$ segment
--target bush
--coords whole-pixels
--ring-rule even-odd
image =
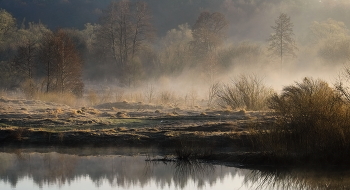
[[[263,110],[267,108],[267,100],[273,93],[273,89],[269,88],[264,85],[261,79],[254,75],[244,76],[246,75],[241,75],[240,77],[232,81],[232,84],[225,84],[220,88],[217,91],[218,104],[222,107],[226,107],[228,106],[234,109],[259,110]]]
[[[328,158],[336,156],[342,157],[350,147],[350,112],[348,104],[342,98],[341,94],[337,91],[333,89],[325,82],[321,80],[314,80],[306,77],[301,83],[295,83],[295,85],[291,85],[284,88],[281,95],[274,94],[269,100],[269,107],[275,111],[279,119],[276,125],[270,126],[266,129],[256,129],[252,130],[255,144],[263,151],[271,151],[280,154],[294,154],[312,156],[322,156]]]

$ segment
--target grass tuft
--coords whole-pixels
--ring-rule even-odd
[[[273,157],[293,157],[296,155],[300,158],[304,158],[309,161],[316,160],[323,162],[336,162],[343,161],[345,157],[350,155],[349,151],[350,145],[350,106],[342,97],[340,93],[332,88],[324,81],[306,78],[301,82],[285,87],[280,95],[275,94],[269,100],[269,107],[274,110],[278,119],[275,124],[268,126],[255,125],[251,128],[252,140],[254,147],[261,151]]]

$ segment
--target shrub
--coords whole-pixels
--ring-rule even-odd
[[[280,95],[275,94],[269,100],[269,107],[273,109],[277,115],[279,119],[276,125],[272,125],[265,129],[255,127],[252,131],[255,143],[262,151],[271,151],[280,154],[295,154],[311,156],[315,155],[330,158],[336,156],[342,157],[347,151],[350,146],[350,112],[348,104],[343,100],[340,93],[332,88],[325,82],[321,80],[314,80],[306,77],[301,83],[296,83],[292,85],[285,87]]]
[[[218,104],[222,107],[231,107],[232,109],[236,109],[243,108],[247,110],[263,110],[267,108],[267,99],[272,95],[273,89],[269,88],[264,85],[261,79],[254,75],[244,76],[246,75],[241,75],[241,76],[233,80],[231,84],[225,84],[220,87],[217,91]]]

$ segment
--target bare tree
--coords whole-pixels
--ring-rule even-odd
[[[290,17],[286,15],[288,14],[283,13],[282,12],[276,21],[275,19],[275,26],[271,26],[271,27],[274,31],[274,33],[270,35],[269,39],[268,40],[269,44],[269,48],[268,49],[271,53],[272,55],[276,55],[280,57],[280,61],[282,65],[283,61],[283,58],[287,56],[291,56],[296,57],[295,51],[298,50],[295,43],[293,30],[293,24],[290,20]]]
[[[16,36],[14,43],[14,46],[16,46],[16,50],[15,54],[11,60],[11,66],[16,72],[10,73],[17,78],[11,82],[15,85],[20,85],[23,91],[27,97],[33,97],[35,91],[38,91],[37,86],[35,83],[36,79],[38,79],[39,72],[37,72],[38,68],[38,53],[39,47],[42,41],[44,33],[46,33],[50,30],[40,23],[28,23],[28,28],[24,25],[12,35]]]
[[[24,27],[18,30],[16,34],[16,40],[17,52],[13,60],[13,65],[15,69],[19,71],[24,79],[32,79],[36,77],[35,72],[37,64],[38,50],[43,38],[44,34],[50,31],[45,26],[40,23],[28,23],[29,27],[27,28]]]
[[[123,74],[122,78],[127,78],[125,77],[135,70],[135,65],[131,65],[136,62],[133,60],[146,41],[150,40],[154,34],[152,25],[151,24],[151,15],[147,5],[145,2],[139,2],[135,3],[128,1],[121,1],[117,2],[112,2],[108,8],[108,9],[103,12],[103,16],[100,18],[101,26],[97,36],[100,42],[99,44],[105,51],[107,56],[110,55],[116,64],[117,68],[121,70],[120,74]]]
[[[39,58],[42,64],[45,71],[45,75],[46,79],[45,84],[46,82],[46,88],[45,90],[47,93],[53,90],[52,84],[53,78],[53,74],[51,73],[54,73],[53,68],[53,67],[55,63],[56,56],[55,43],[54,34],[52,33],[46,33],[44,37],[43,42],[41,45],[40,49]]]
[[[41,57],[42,62],[46,65],[47,86],[47,92],[53,91],[62,93],[67,92],[73,93],[77,95],[82,95],[83,85],[82,78],[82,60],[75,46],[75,45],[64,30],[59,30],[52,35],[48,35],[46,39],[42,48]]]
[[[14,68],[18,70],[24,78],[25,79],[33,79],[34,75],[35,66],[37,53],[36,54],[37,50],[36,44],[33,41],[29,40],[29,41],[22,45],[17,48],[17,54],[14,59],[13,62],[13,64]]]
[[[213,51],[216,47],[222,43],[227,31],[228,23],[224,15],[218,12],[211,13],[207,11],[200,12],[201,13],[193,26],[192,30],[193,40],[191,44],[192,49],[197,56],[201,56],[205,55],[209,52]]]

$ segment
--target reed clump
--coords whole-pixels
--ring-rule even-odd
[[[224,108],[230,107],[233,110],[237,109],[258,110],[267,110],[267,99],[273,94],[273,90],[270,88],[265,86],[262,79],[261,79],[255,75],[241,75],[241,76],[233,80],[231,84],[224,84],[218,87],[215,87],[215,93],[217,100],[218,105]]]
[[[308,78],[304,78],[303,82],[296,82],[294,85],[286,86],[280,95],[275,94],[268,101],[269,107],[273,109],[278,119],[274,125],[266,126],[255,126],[251,128],[253,146],[262,152],[275,157],[285,158],[288,157],[297,157],[296,161],[302,162],[307,161],[311,162],[316,161],[338,163],[345,162],[345,157],[350,155],[350,118],[350,108],[349,103],[345,100],[340,92],[332,88],[325,82],[321,80],[316,80]]]

